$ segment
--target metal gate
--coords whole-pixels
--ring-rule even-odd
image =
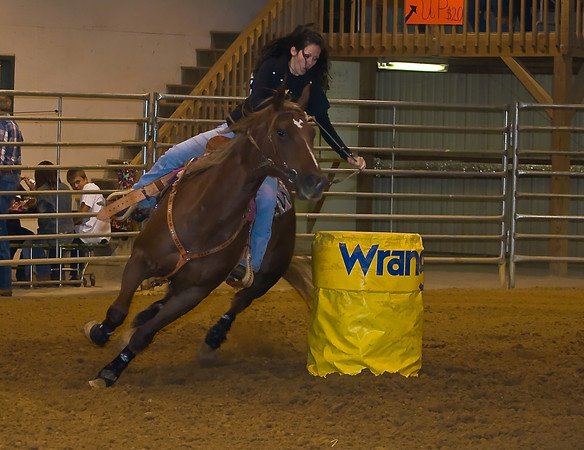
[[[346,110],[355,112],[345,117],[362,117],[358,120],[335,121],[335,125],[352,150],[368,159],[368,168],[364,172],[345,180],[351,172],[318,136],[315,146],[321,165],[334,183],[319,203],[297,202],[298,229],[297,254],[308,254],[314,233],[319,230],[349,230],[420,233],[424,239],[426,263],[493,265],[497,268],[502,282],[514,287],[517,265],[524,262],[554,264],[584,262],[582,230],[584,192],[580,137],[584,129],[584,107],[577,105],[547,105],[513,104],[493,106],[475,105],[450,105],[406,102],[351,100],[331,100],[333,110]],[[17,96],[19,106],[31,111],[46,110],[42,113],[19,114],[15,117],[20,124],[30,124],[23,145],[23,151],[42,149],[50,152],[59,171],[79,166],[97,176],[111,170],[126,168],[144,170],[175,142],[158,142],[158,129],[166,123],[177,123],[186,130],[198,131],[216,126],[220,121],[203,118],[175,120],[158,116],[158,105],[161,100],[188,101],[206,105],[201,111],[213,108],[228,112],[239,97],[199,97],[156,94],[121,95],[117,94],[85,94],[0,91],[4,94]],[[51,260],[0,261],[1,265],[41,263],[65,263],[102,260],[123,262],[128,255],[117,255],[113,257],[75,258],[58,258]],[[106,149],[124,148],[131,144],[142,152],[141,160],[135,164],[106,156]],[[573,127],[559,127],[551,124],[546,113],[555,107],[574,113]],[[567,156],[568,170],[551,171],[552,154]],[[568,181],[568,192],[552,192],[553,176]],[[76,133],[71,129],[81,124],[103,139],[83,139],[84,133]],[[80,151],[91,152],[91,163],[77,164],[73,155]],[[563,201],[565,214],[550,214],[552,199]],[[1,215],[0,219],[35,219],[38,215]],[[133,238],[135,231],[112,232],[113,238]],[[112,127],[125,126],[124,136],[112,139]],[[31,240],[64,238],[60,235],[31,236]],[[559,152],[555,143],[558,138],[570,144]],[[111,114],[120,103],[133,104],[120,110],[125,113]],[[33,170],[36,165],[25,165],[20,169]],[[101,189],[106,196],[117,189]],[[15,240],[18,236],[5,236],[1,240]],[[30,141],[27,135],[39,136]]]

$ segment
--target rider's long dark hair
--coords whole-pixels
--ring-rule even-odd
[[[286,55],[290,56],[290,48],[295,47],[297,51],[303,50],[307,45],[312,44],[318,45],[321,49],[321,53],[317,62],[310,70],[310,72],[315,72],[321,81],[323,89],[327,90],[329,86],[329,74],[330,64],[328,50],[324,40],[321,34],[314,30],[313,24],[299,25],[290,34],[274,40],[265,45],[262,49],[252,72],[257,73],[260,67],[266,59]]]
[[[37,168],[34,172],[34,176],[36,183],[37,188],[47,185],[50,189],[55,189],[60,181],[56,169],[45,169]],[[40,166],[48,166],[53,165],[53,163],[45,160],[39,163]]]

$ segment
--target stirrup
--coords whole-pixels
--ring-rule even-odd
[[[225,281],[228,285],[234,288],[239,289],[246,288],[252,285],[254,280],[254,274],[252,269],[250,265],[245,266],[239,263],[230,273]]]

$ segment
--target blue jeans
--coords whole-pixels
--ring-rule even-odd
[[[18,175],[5,172],[0,172],[0,191],[16,191],[20,180]],[[12,286],[12,270],[10,266],[0,266],[0,290],[11,290]],[[9,241],[5,240],[0,241],[0,260],[10,260],[11,258]],[[0,214],[7,214],[12,200],[13,196],[0,195]],[[6,220],[0,220],[0,236],[8,236]]]
[[[40,244],[55,245],[54,241],[35,241],[29,240],[24,243],[21,253],[21,259],[41,259],[49,257],[56,258],[56,248],[43,248],[32,245],[42,245]],[[40,265],[35,265],[34,270],[38,278],[48,278],[51,273],[51,265],[45,264]],[[31,280],[31,264],[24,267],[24,280]]]
[[[208,141],[215,136],[222,135],[229,138],[235,138],[234,132],[226,132],[228,125],[225,123],[212,130],[199,134],[168,149],[147,173],[143,175],[133,187],[135,189],[140,188],[173,171],[183,166],[194,157],[200,156],[205,152]],[[267,177],[260,187],[256,195],[256,218],[252,228],[251,237],[251,252],[252,266],[255,273],[259,270],[271,236],[271,229],[277,198],[277,178]],[[141,201],[138,207],[145,209],[154,207],[157,199],[152,198]]]

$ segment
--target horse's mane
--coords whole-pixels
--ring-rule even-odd
[[[244,143],[248,143],[248,136],[267,123],[266,133],[269,134],[273,128],[278,112],[289,111],[303,111],[301,107],[297,104],[279,97],[277,95],[265,101],[268,105],[252,113],[248,113],[236,122],[229,126],[228,131],[235,132],[235,137],[212,151],[204,154],[197,162],[187,169],[184,176],[192,176],[223,162],[234,150]]]

